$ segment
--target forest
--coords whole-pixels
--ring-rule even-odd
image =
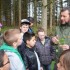
[[[51,33],[52,31],[57,24],[58,26],[60,15],[60,10],[64,7],[69,7],[70,5],[70,0],[0,0],[0,23],[2,23],[4,27],[5,26],[20,26],[21,19],[24,19],[28,17],[33,17],[35,21],[33,22],[37,25],[35,25],[36,27],[41,26],[45,29],[47,35],[48,30],[47,30],[49,27]]]

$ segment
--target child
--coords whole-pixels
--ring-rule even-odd
[[[59,61],[59,63],[57,65],[57,70],[70,70],[70,49],[63,51],[60,56]]]
[[[34,18],[30,17],[27,18],[27,19],[30,23],[30,25],[28,31],[30,33],[34,33],[33,29],[32,31],[32,27],[34,24]]]
[[[29,27],[30,23],[27,19],[22,19],[21,22],[20,31],[21,29],[22,37],[24,33],[27,32],[28,32]]]
[[[18,51],[17,52],[17,48],[22,42],[20,31],[19,29],[10,29],[6,31],[3,36],[4,42],[0,49],[3,49],[5,51],[9,58],[10,62],[10,70],[25,70],[25,67],[21,57]]]
[[[38,35],[38,37],[35,45],[36,49],[37,52],[42,66],[43,66],[44,70],[50,70],[50,65],[52,61],[53,58],[54,60],[55,52],[53,46],[51,44],[51,39],[48,37],[46,37],[45,32],[43,28],[39,28],[37,33]]]
[[[25,44],[23,40],[23,37],[24,33],[28,32],[29,27],[30,23],[27,19],[22,19],[21,21],[20,32],[21,30],[22,40],[23,42],[22,43],[19,47],[18,45],[18,50],[21,55],[21,56],[24,61],[24,56]]]
[[[40,70],[40,62],[37,54],[34,49],[35,42],[36,42],[35,38],[35,34],[34,33],[30,33],[26,32],[23,37],[24,37],[24,42],[26,43],[26,47],[24,55],[24,59],[26,67],[27,70]]]

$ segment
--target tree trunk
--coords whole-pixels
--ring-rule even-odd
[[[20,27],[21,19],[21,0],[19,0],[19,25]]]
[[[42,8],[42,26],[44,29],[47,36],[47,9],[46,4],[47,6],[47,0],[42,0],[43,5]]]
[[[50,0],[50,32],[52,32],[52,15],[53,11],[52,13],[53,7],[53,2],[54,1]]]

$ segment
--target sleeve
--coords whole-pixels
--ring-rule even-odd
[[[28,60],[28,58],[25,52],[24,57],[24,61],[26,69],[29,69]]]
[[[8,56],[10,61],[10,70],[25,70],[24,65],[23,67],[23,63],[15,53],[7,53]]]

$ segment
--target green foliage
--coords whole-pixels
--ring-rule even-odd
[[[65,43],[65,39],[64,38],[60,38],[62,39],[59,39],[59,44],[62,45]]]
[[[13,26],[3,26],[1,30],[2,33],[7,30],[12,28],[16,28]]]

